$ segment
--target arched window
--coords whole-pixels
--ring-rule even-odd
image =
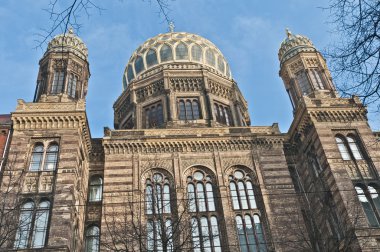
[[[86,230],[85,245],[85,251],[88,252],[97,252],[99,251],[100,237],[100,231],[98,226],[91,226]]]
[[[162,224],[162,219],[158,219],[156,220],[149,219],[147,222],[147,251],[152,252],[160,252],[164,251],[164,247],[169,252],[173,251],[174,246],[173,242],[172,223],[171,219],[166,219],[164,224]]]
[[[131,65],[128,65],[127,70],[127,78],[129,83],[132,79],[134,79],[135,76],[134,75],[133,69]]]
[[[302,96],[304,95],[308,95],[311,91],[312,93],[312,89],[307,76],[305,72],[302,70],[296,73],[296,80],[297,82]]]
[[[89,202],[97,202],[102,201],[102,197],[103,181],[101,177],[99,176],[92,176],[90,180],[89,191]]]
[[[220,54],[218,57],[218,69],[222,72],[224,73],[225,71],[225,67],[223,58]]]
[[[163,112],[163,108],[161,104],[162,103],[157,103],[148,106],[144,108],[144,113],[143,118],[145,118],[145,127],[148,128],[160,127],[164,122]]]
[[[370,226],[375,227],[379,227],[379,216],[380,210],[379,212],[380,201],[378,191],[372,186],[368,186],[368,187],[360,185],[356,185],[355,188],[359,200],[362,206],[365,213]]]
[[[199,107],[199,103],[197,99],[188,99],[186,100],[180,99],[178,103],[179,105],[179,119],[182,120],[196,120],[200,118]]]
[[[183,60],[188,59],[188,50],[187,46],[183,43],[182,42],[180,43],[176,46],[176,59],[179,60]]]
[[[58,162],[58,155],[59,149],[58,144],[54,143],[51,143],[45,151],[44,146],[42,143],[36,143],[34,146],[31,156],[31,158],[29,168],[30,171],[52,171],[56,170]]]
[[[67,93],[70,97],[75,98],[76,98],[76,91],[77,83],[78,79],[76,75],[72,74],[70,74],[70,78],[69,79]]]
[[[195,212],[215,211],[215,203],[214,198],[213,187],[211,181],[211,176],[206,174],[199,170],[195,172],[194,171],[193,176],[188,176],[188,188],[189,208]]]
[[[336,136],[335,138],[340,153],[343,160],[353,160],[351,159],[358,160],[362,160],[363,158],[358,145],[355,138],[351,136],[344,137],[342,136]]]
[[[347,141],[350,149],[353,155],[353,156],[356,160],[360,160],[363,159],[358,147],[358,146],[354,138],[352,137],[347,137]]]
[[[34,201],[29,201],[25,203],[21,206],[21,209],[18,226],[16,234],[16,238],[14,244],[14,248],[18,249],[29,248],[41,248],[45,246],[47,237],[49,216],[50,210],[50,202],[46,200],[42,200],[36,207]]]
[[[229,126],[233,126],[233,122],[231,112],[229,106],[220,104],[218,103],[214,103],[214,112],[216,121],[222,124],[224,124]]]
[[[335,139],[340,153],[343,160],[351,160],[350,155],[342,137],[336,137]]]
[[[14,247],[18,249],[27,248],[31,233],[31,228],[33,216],[34,207],[34,203],[30,201],[30,202],[25,203],[21,206],[21,210],[19,220]]]
[[[221,252],[221,246],[219,230],[217,218],[216,216],[212,216],[209,218],[205,217],[207,216],[203,216],[199,218],[193,217],[191,220],[192,241],[193,251],[196,252],[206,251]]]
[[[137,75],[144,70],[145,70],[143,59],[141,56],[138,56],[136,59],[134,64],[135,68],[136,75]]]
[[[45,160],[44,170],[52,171],[56,169],[57,164],[58,160],[58,151],[59,149],[57,144],[51,144],[48,148],[46,153]]]
[[[252,216],[249,214],[245,214],[244,217],[238,214],[235,219],[237,226],[237,230],[241,251],[252,252],[261,251],[267,251],[264,235],[259,216],[255,214],[252,221]]]
[[[38,171],[42,169],[42,164],[44,151],[44,147],[42,143],[38,143],[34,146],[33,150],[30,163],[29,170],[32,171]]]
[[[324,86],[321,78],[320,73],[317,69],[310,69],[309,71],[309,75],[312,82],[315,88],[315,89],[319,90],[317,89],[324,89]]]
[[[146,212],[148,215],[153,214],[167,214],[171,213],[171,199],[170,186],[169,179],[161,173],[155,173],[152,177],[146,180]]]
[[[173,55],[172,48],[166,44],[164,44],[161,48],[160,50],[160,54],[161,62],[165,62],[168,61],[173,60]]]
[[[45,246],[46,237],[48,228],[48,224],[50,207],[50,202],[48,201],[42,201],[38,206],[36,211],[36,215],[34,224],[34,228],[32,242],[32,247],[35,248],[40,248]]]
[[[191,55],[193,60],[201,62],[203,58],[202,52],[202,48],[199,45],[195,44],[194,44],[191,49]]]
[[[64,83],[64,72],[62,71],[55,71],[54,74],[53,85],[52,83],[51,92],[53,94],[57,94],[62,92],[63,91]]]
[[[151,49],[147,52],[146,57],[146,61],[147,67],[150,67],[154,65],[158,64],[157,55],[155,50],[153,49]]]
[[[229,178],[230,182],[230,192],[234,210],[245,209],[255,209],[257,208],[255,196],[250,176],[244,172],[240,170],[236,170]]]
[[[213,51],[211,50],[213,49],[207,49],[206,54],[206,63],[212,66],[215,66],[215,55]]]

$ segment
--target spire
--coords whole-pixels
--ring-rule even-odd
[[[174,23],[171,21],[170,21],[169,26],[169,30],[172,34],[174,31],[175,26]]]
[[[71,27],[68,29],[69,34],[74,34],[74,30],[73,27],[69,26]]]
[[[286,32],[287,38],[290,38],[292,35],[291,30],[290,32],[289,28],[286,28]]]

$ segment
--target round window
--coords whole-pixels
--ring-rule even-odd
[[[154,174],[153,178],[154,182],[161,182],[163,178],[162,179],[162,175],[158,174]]]
[[[235,178],[240,179],[241,179],[245,176],[244,175],[241,171],[235,171],[234,174]]]
[[[204,176],[203,173],[202,173],[198,171],[194,173],[194,179],[197,180],[202,180]]]

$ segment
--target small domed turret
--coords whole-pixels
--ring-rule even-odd
[[[85,44],[79,37],[75,35],[73,30],[74,29],[70,28],[68,33],[60,34],[54,37],[48,44],[47,51],[46,49],[45,55],[50,52],[71,52],[73,53],[82,59],[87,61],[88,55],[88,50]]]
[[[286,30],[287,38],[281,43],[280,48],[278,54],[279,59],[281,64],[286,60],[292,57],[298,53],[301,52],[315,52],[317,51],[310,39],[305,36],[301,35],[295,35],[291,33],[287,28]]]

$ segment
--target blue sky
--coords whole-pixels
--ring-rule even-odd
[[[233,75],[248,102],[252,125],[270,125],[275,122],[279,123],[282,132],[286,132],[293,118],[290,104],[281,79],[278,75],[279,65],[277,55],[280,44],[285,37],[285,28],[289,27],[292,32],[308,36],[319,49],[325,49],[333,39],[331,26],[328,22],[329,12],[320,8],[328,6],[328,0],[208,0],[170,0],[170,16],[175,22],[175,30],[199,34],[213,42],[222,52],[228,61]],[[93,137],[103,137],[103,126],[113,127],[113,104],[122,91],[122,78],[125,66],[132,52],[147,39],[168,30],[167,24],[157,15],[158,9],[154,1],[128,0],[110,0],[106,1],[94,0],[104,9],[100,14],[93,10],[89,19],[84,14],[81,20],[82,28],[77,32],[89,48],[89,59],[91,75],[87,100],[87,113]],[[40,29],[49,27],[49,15],[42,10],[48,7],[49,0],[24,0],[20,1],[2,0],[0,8],[0,75],[2,79],[0,83],[0,114],[9,113],[15,110],[17,98],[32,102],[38,70],[38,62],[46,48],[45,44],[42,49],[34,49],[36,36]],[[370,113],[370,123],[374,129],[379,129],[379,122],[374,120],[375,116]]]

